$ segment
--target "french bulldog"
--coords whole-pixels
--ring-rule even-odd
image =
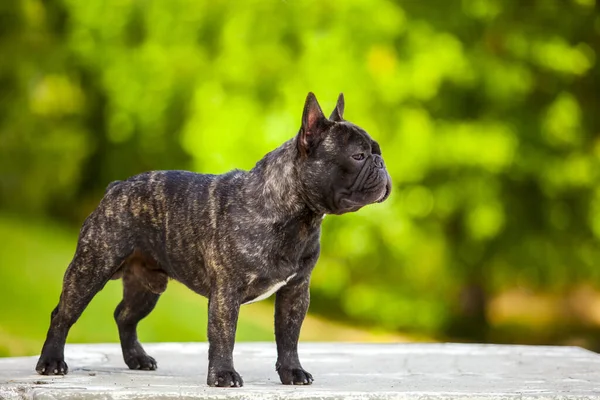
[[[74,257],[65,273],[59,304],[51,313],[51,324],[35,370],[41,375],[64,375],[69,371],[64,359],[64,347],[68,332],[91,300],[110,279],[123,279],[123,298],[114,313],[125,363],[130,369],[155,370],[157,362],[146,353],[137,338],[137,324],[152,311],[171,278],[179,281],[195,292],[208,298],[208,339],[209,343],[207,385],[222,387],[242,387],[243,379],[234,368],[232,355],[240,306],[275,295],[275,330],[277,353],[276,369],[283,384],[307,385],[313,383],[313,376],[301,366],[297,348],[301,326],[308,309],[310,276],[319,256],[321,226],[324,215],[354,212],[366,205],[384,201],[391,192],[391,180],[384,164],[379,145],[360,127],[343,119],[344,99],[341,93],[330,117],[325,117],[313,93],[309,93],[306,99],[299,133],[263,158],[249,171],[236,170],[220,175],[199,174],[185,171],[158,171],[142,173],[125,180],[111,183],[98,206],[82,224]]]

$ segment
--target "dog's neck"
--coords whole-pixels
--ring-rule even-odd
[[[263,157],[248,174],[247,187],[256,205],[275,217],[279,215],[283,218],[289,219],[291,217],[305,216],[310,219],[315,218],[322,219],[323,214],[307,201],[299,185],[298,172],[296,168],[296,160],[298,156],[296,137],[286,142]]]

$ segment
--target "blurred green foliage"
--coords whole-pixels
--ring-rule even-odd
[[[346,93],[346,118],[365,128],[380,144],[395,186],[389,201],[351,215],[325,218],[321,258],[313,276],[311,312],[354,323],[466,340],[489,340],[494,318],[490,300],[519,287],[562,296],[581,283],[600,284],[600,74],[596,59],[600,40],[600,10],[595,0],[535,1],[506,0],[372,1],[258,0],[244,2],[172,0],[168,1],[114,0],[25,0],[0,3],[0,209],[30,219],[51,218],[76,226],[96,206],[108,182],[152,169],[186,169],[216,174],[234,168],[250,169],[260,157],[296,133],[306,92],[315,91],[324,109],[332,110],[338,92]],[[27,290],[27,278],[18,275],[19,248],[0,243],[2,270],[16,268],[0,285]],[[59,294],[43,293],[52,304]]]

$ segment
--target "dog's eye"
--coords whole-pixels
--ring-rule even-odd
[[[365,158],[365,154],[363,153],[360,153],[352,155],[352,158],[358,161],[364,160]]]

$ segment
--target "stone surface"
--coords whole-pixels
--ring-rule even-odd
[[[40,376],[33,372],[37,357],[29,357],[0,359],[0,399],[113,399],[136,398],[185,399],[189,398],[214,399],[403,399],[600,399],[600,355],[576,347],[547,347],[446,344],[377,344],[301,343],[300,350],[303,366],[315,376],[315,383],[311,386],[285,386],[280,384],[274,368],[276,353],[273,343],[238,343],[234,354],[236,367],[246,382],[243,388],[210,388],[205,385],[207,364],[207,345],[203,343],[167,343],[145,345],[147,352],[158,360],[158,371],[129,371],[123,362],[118,344],[87,345],[66,345],[66,360],[70,368],[69,376]]]

